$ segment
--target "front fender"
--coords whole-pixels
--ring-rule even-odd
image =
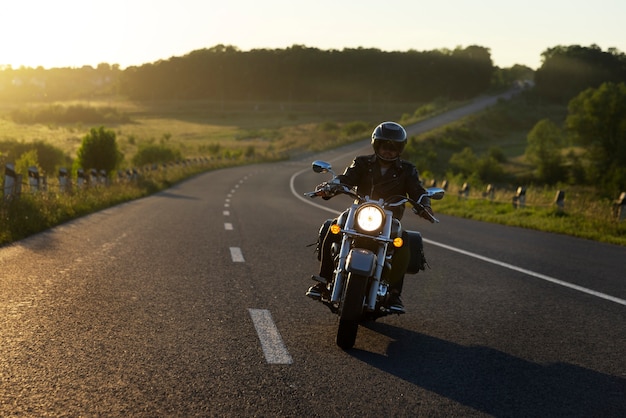
[[[377,256],[370,250],[359,248],[355,248],[349,252],[346,262],[346,269],[348,272],[368,277],[372,276],[375,270],[377,260]]]

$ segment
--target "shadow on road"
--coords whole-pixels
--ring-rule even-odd
[[[626,417],[626,379],[600,373],[566,363],[556,363],[544,365],[531,362],[488,347],[478,346],[464,346],[383,323],[375,323],[366,325],[370,329],[395,340],[388,347],[387,356],[358,349],[349,350],[349,354],[363,362],[418,386],[477,410],[498,417],[540,417],[556,416],[579,417]]]
[[[188,196],[180,194],[175,193],[170,191],[161,191],[154,196],[158,197],[171,198],[176,199],[195,200],[199,200],[199,198],[198,197]]]

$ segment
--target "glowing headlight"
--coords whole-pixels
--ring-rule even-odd
[[[356,222],[358,227],[364,231],[371,232],[381,228],[383,224],[384,218],[384,213],[379,207],[371,205],[367,205],[360,208],[356,215]]]

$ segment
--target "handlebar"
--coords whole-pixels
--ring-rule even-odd
[[[305,196],[312,198],[320,196],[328,196],[328,198],[334,197],[337,194],[345,194],[361,202],[370,201],[369,196],[363,197],[359,195],[346,185],[337,183],[326,183],[314,191],[304,193]],[[417,201],[414,200],[406,196],[396,195],[390,197],[383,201],[381,205],[383,208],[396,207],[409,203],[413,206],[413,212],[421,216],[425,212],[432,223],[439,223],[439,220],[430,213],[421,202],[423,198],[429,196],[429,191],[419,197]]]
[[[305,196],[313,198],[319,196],[324,196],[333,197],[337,194],[345,194],[356,199],[360,201],[366,200],[360,196],[356,193],[349,187],[346,185],[338,183],[325,183],[320,187],[318,187],[315,191],[309,192],[304,193]]]

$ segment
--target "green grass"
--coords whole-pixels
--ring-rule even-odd
[[[324,149],[367,136],[371,127],[383,120],[399,118],[406,110],[418,108],[421,103],[398,103],[394,104],[374,103],[317,103],[293,104],[245,102],[223,103],[203,101],[157,102],[132,102],[118,99],[99,102],[85,102],[75,101],[62,103],[63,106],[79,106],[110,108],[129,118],[128,123],[102,124],[116,133],[118,145],[128,165],[141,143],[161,143],[180,150],[183,155],[188,157],[209,156],[211,145],[219,144],[221,149],[236,152],[254,147],[256,154],[270,158],[283,157],[296,150],[317,150]],[[84,137],[94,125],[72,124],[16,124],[10,118],[11,112],[26,105],[12,105],[6,104],[0,105],[0,141],[9,139],[27,142],[42,140],[55,146],[74,158]],[[362,121],[368,129],[347,135],[340,128],[355,121]],[[318,125],[331,120],[338,125],[338,130],[320,130]],[[34,103],[26,106],[33,107],[50,107],[56,105],[51,103]]]
[[[513,201],[516,190],[499,190],[493,199],[482,195],[482,190],[473,192],[467,199],[459,194],[460,186],[451,185],[445,198],[440,201],[433,202],[433,207],[436,212],[464,218],[573,236],[618,245],[626,246],[626,221],[619,222],[613,211],[613,202],[595,198],[592,194],[581,189],[565,189],[565,199],[563,208],[556,207],[555,200],[557,189],[531,187],[526,189],[526,201],[524,207],[514,206]]]
[[[75,185],[72,191],[65,193],[58,193],[58,186],[50,185],[48,192],[40,191],[33,193],[23,189],[20,197],[3,201],[0,205],[0,245],[16,241],[68,221],[106,208],[120,203],[136,199],[170,187],[180,181],[203,171],[223,167],[224,163],[215,161],[199,163],[192,165],[169,167],[165,170],[143,173],[137,181],[116,182],[108,186],[101,185],[79,189]]]
[[[11,242],[76,217],[128,200],[144,196],[167,187],[202,170],[288,158],[299,153],[319,151],[368,137],[373,126],[384,120],[396,120],[409,124],[427,116],[424,109],[435,114],[458,104],[439,101],[433,106],[417,103],[382,104],[358,103],[323,103],[293,104],[267,103],[220,103],[200,101],[132,103],[121,99],[101,102],[71,102],[75,104],[113,108],[128,116],[129,122],[104,126],[116,132],[118,144],[125,156],[126,168],[141,145],[149,143],[163,144],[179,150],[184,157],[207,157],[211,162],[202,168],[174,173],[169,177],[152,177],[133,185],[118,184],[106,189],[90,190],[62,196],[53,193],[32,195],[25,193],[21,200],[0,205],[0,245]],[[626,246],[626,222],[616,222],[612,212],[612,201],[595,199],[593,191],[570,186],[566,188],[566,204],[564,213],[557,211],[553,203],[557,188],[528,188],[526,208],[515,210],[511,202],[515,186],[499,190],[493,202],[483,198],[481,192],[484,186],[473,183],[473,194],[469,200],[459,199],[457,192],[464,180],[455,179],[450,182],[449,194],[442,200],[434,203],[435,211],[456,216],[559,233]],[[478,143],[472,145],[478,152],[497,146],[503,150],[508,160],[504,170],[513,174],[529,169],[523,158],[528,120],[542,118],[541,110],[521,103],[501,110],[518,116],[526,122],[511,127],[508,119],[497,112],[493,117],[502,119],[497,130],[485,130]],[[7,118],[14,106],[0,103],[0,140],[13,139],[27,143],[42,140],[54,145],[73,157],[91,126],[76,124],[43,124],[19,125]],[[49,178],[50,190],[57,190],[56,179]],[[558,110],[548,109],[550,115],[560,115]],[[46,106],[50,104],[34,104],[31,106]]]

